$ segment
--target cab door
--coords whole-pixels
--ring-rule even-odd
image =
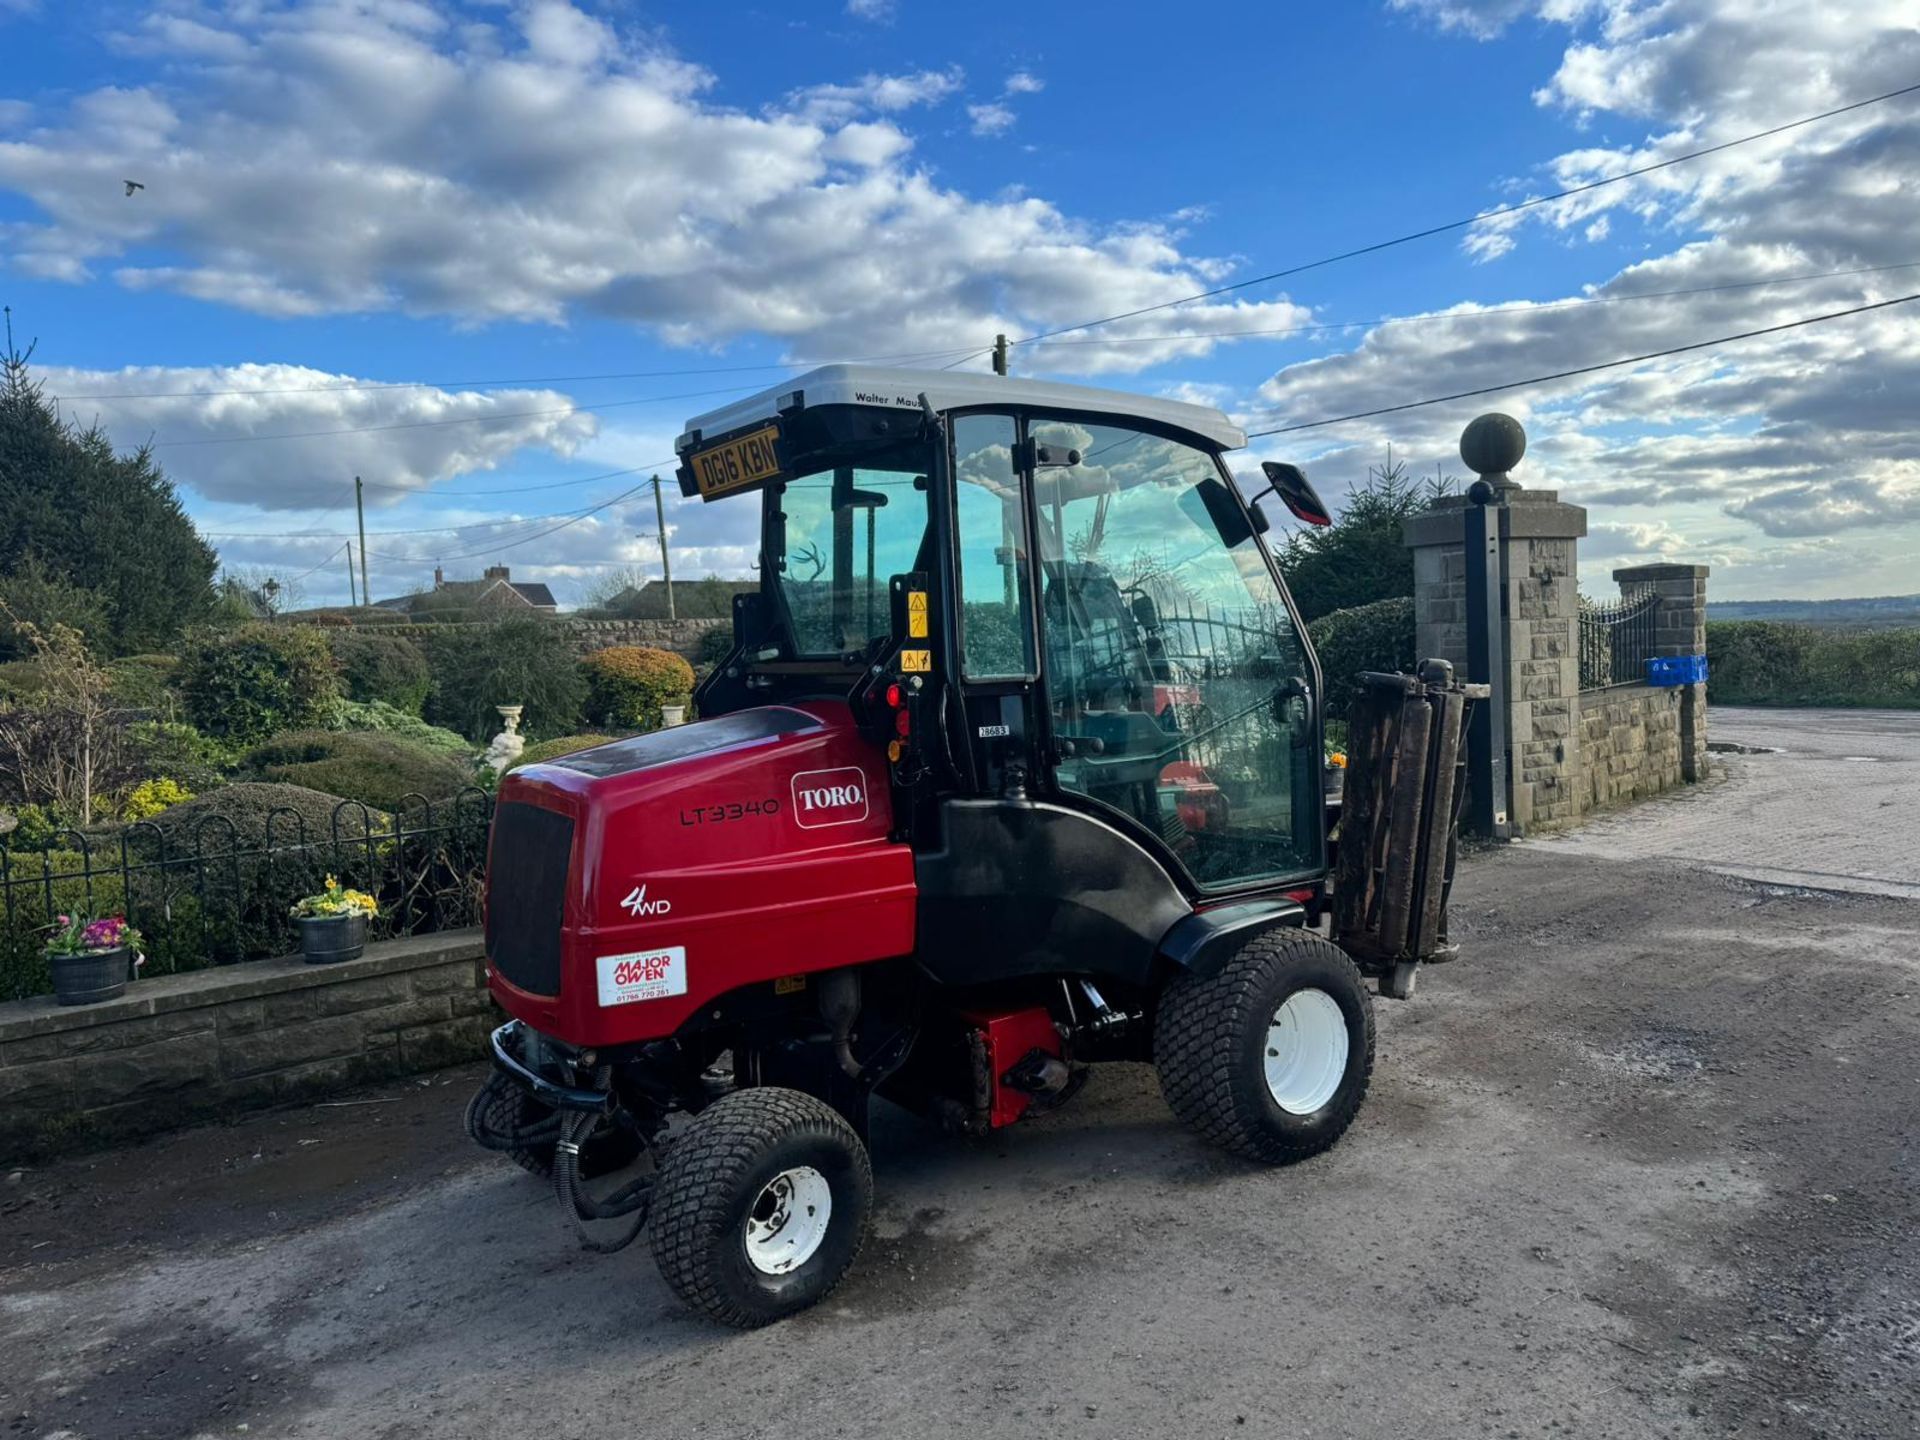
[[[1274,570],[1213,453],[1176,439],[1098,421],[1038,417],[1029,421],[1031,520],[1043,711],[1037,748],[1055,793],[1122,819],[1170,853],[1196,889],[1217,892],[1256,888],[1320,870],[1324,845],[1317,678]]]
[[[956,567],[955,648],[965,736],[956,738],[969,765],[972,793],[997,796],[1023,792],[1033,782],[1032,757],[1041,718],[1034,705],[1039,670],[1032,607],[1031,543],[1021,477],[1014,468],[1019,429],[1012,414],[960,414],[951,423],[954,478],[951,526]]]

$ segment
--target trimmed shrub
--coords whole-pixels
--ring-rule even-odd
[[[340,693],[334,660],[324,633],[308,627],[250,624],[233,631],[202,635],[183,658],[180,684],[190,720],[205,734],[236,741],[257,740],[275,732],[318,725]]]
[[[259,848],[267,843],[270,822],[275,847],[305,839],[307,843],[325,842],[333,837],[335,812],[339,812],[338,833],[343,840],[361,840],[367,835],[369,825],[376,832],[385,827],[388,816],[371,808],[363,821],[361,805],[342,805],[342,798],[301,785],[244,781],[233,783],[169,808],[149,822],[167,835],[171,854],[183,846],[191,851],[197,835],[204,835],[207,854],[227,849],[229,824],[241,848]]]
[[[661,724],[661,705],[691,694],[694,682],[693,669],[684,658],[673,652],[644,647],[611,647],[590,653],[581,664],[588,678],[588,718],[594,722],[617,728],[652,730]]]
[[[621,737],[605,734],[589,733],[554,738],[527,746],[520,756],[507,767],[508,773],[522,766],[560,758],[566,755],[612,742]]]
[[[390,734],[426,749],[467,761],[475,759],[475,746],[459,733],[430,724],[414,715],[381,701],[366,702],[340,701],[330,710],[325,728],[332,731]]]
[[[418,645],[403,637],[363,633],[342,628],[330,634],[330,642],[347,700],[364,703],[381,702],[418,717],[424,705],[432,679],[426,655]]]
[[[1707,627],[1708,695],[1714,703],[1742,705],[1920,707],[1920,628],[1855,632],[1772,621],[1708,622]]]
[[[474,780],[471,769],[446,755],[426,749],[393,735],[315,730],[278,735],[251,750],[243,761],[249,771],[269,782],[304,786],[391,812],[402,809],[409,794],[432,800],[446,798]]]
[[[1356,695],[1354,677],[1363,671],[1410,672],[1417,666],[1414,604],[1410,598],[1393,598],[1329,613],[1308,625],[1309,636],[1318,655],[1327,692],[1325,714],[1328,719],[1344,719]]]
[[[551,621],[518,617],[493,625],[450,626],[427,642],[433,677],[425,714],[429,721],[456,730],[481,745],[502,728],[497,706],[518,704],[524,707],[522,730],[533,739],[569,734],[579,727],[587,687],[579,665]]]

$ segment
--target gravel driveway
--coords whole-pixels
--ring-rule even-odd
[[[1108,1067],[1064,1112],[978,1143],[948,1139],[891,1110],[877,1124],[878,1229],[851,1278],[822,1309],[757,1334],[721,1333],[682,1313],[639,1250],[604,1259],[572,1250],[545,1189],[457,1136],[471,1069],[26,1172],[0,1190],[0,1416],[8,1435],[470,1437],[1041,1436],[1911,1436],[1920,1432],[1920,926],[1918,846],[1891,862],[1870,831],[1920,814],[1920,718],[1794,717],[1789,754],[1727,756],[1727,778],[1558,839],[1482,853],[1463,872],[1454,912],[1466,959],[1424,976],[1415,1001],[1384,1003],[1375,1090],[1357,1127],[1332,1154],[1292,1170],[1262,1172],[1218,1155],[1173,1126],[1144,1067]],[[1766,734],[1779,720],[1718,713],[1715,738]],[[1871,787],[1840,779],[1871,765]]]

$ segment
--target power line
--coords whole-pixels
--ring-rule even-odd
[[[1439,311],[1407,316],[1389,316],[1265,329],[1171,332],[1156,335],[1037,341],[1034,348],[1076,347],[1281,336],[1440,322],[1453,322],[1510,314],[1537,314],[1566,309],[1665,298],[1674,298],[1920,268],[1920,261],[1915,261],[1709,285],[1539,303],[1522,301],[1467,311]]]
[[[547,483],[480,490],[448,490],[404,485],[388,482],[362,481],[366,487],[400,492],[406,495],[427,498],[451,498],[522,494],[570,487],[679,464],[677,456],[608,472]]]
[[[474,520],[456,525],[368,531],[368,534],[382,537],[441,534],[453,534],[488,526],[520,526],[580,515],[602,507],[594,504],[586,509],[526,516]],[[300,539],[353,538],[353,532],[308,530],[297,532],[261,532],[257,531],[227,532],[203,531],[199,533],[210,538],[239,539]]]
[[[642,484],[623,492],[552,527],[502,543],[488,545],[474,551],[425,557],[408,557],[375,553],[375,558],[402,563],[418,563],[419,559],[430,558],[436,561],[454,561],[492,555],[544,537],[565,529],[637,494],[646,487]]]
[[[1016,340],[1014,344],[1025,345],[1231,293],[1445,233],[1465,229],[1705,157],[1920,91],[1920,82],[1730,140],[1461,219],[1454,220],[1180,298],[1054,329]]]
[[[1552,373],[1299,424],[1248,432],[1249,439],[1292,433],[1560,380],[1786,331],[1920,300],[1920,291],[1908,295],[1684,345]]]

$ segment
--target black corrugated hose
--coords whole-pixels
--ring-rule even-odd
[[[633,1243],[647,1223],[653,1176],[643,1176],[597,1202],[580,1190],[579,1177],[580,1149],[602,1117],[587,1111],[569,1111],[558,1116],[559,1134],[553,1166],[555,1189],[582,1249],[597,1253],[614,1253]],[[587,1222],[614,1219],[630,1215],[632,1224],[608,1238],[595,1237],[587,1230]]]

